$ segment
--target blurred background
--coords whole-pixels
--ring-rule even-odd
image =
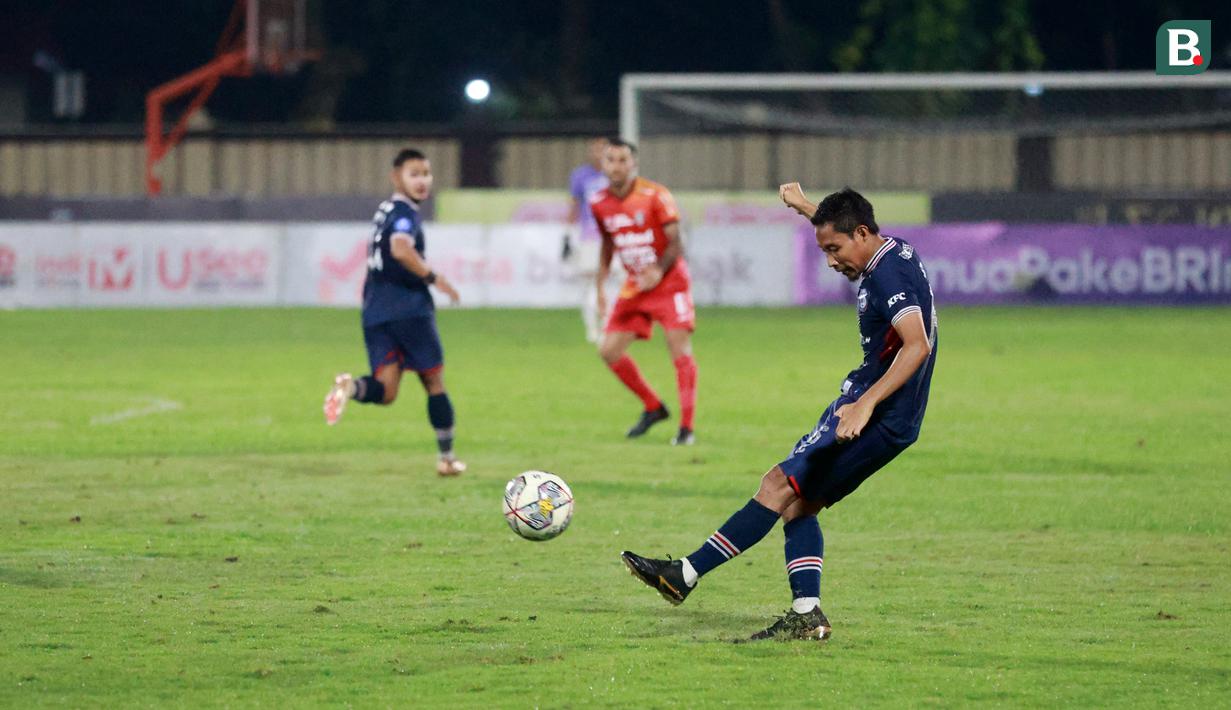
[[[666,184],[681,202],[701,303],[780,305],[849,300],[849,289],[828,280],[801,248],[809,236],[775,198],[777,184],[798,179],[815,197],[848,184],[870,195],[884,227],[931,246],[938,291],[977,301],[1226,301],[1231,287],[1231,247],[1221,251],[1231,219],[1231,89],[1220,67],[1231,60],[1227,4],[1208,2],[1054,2],[955,0],[883,0],[859,4],[790,1],[683,3],[565,1],[478,3],[306,0],[139,0],[122,4],[61,1],[7,3],[0,64],[0,305],[284,303],[354,305],[362,275],[363,223],[388,190],[387,163],[400,146],[417,146],[433,160],[437,193],[426,209],[440,229],[428,254],[472,292],[468,305],[567,305],[576,300],[575,278],[556,256],[569,213],[569,174],[587,160],[587,143],[595,136],[621,134],[641,144],[641,174]],[[1212,20],[1206,71],[1194,76],[1156,76],[1156,38],[1164,21]],[[155,266],[183,263],[183,288],[169,294]],[[201,266],[172,249],[215,248]],[[1147,230],[1142,225],[1200,226],[1208,232]]]

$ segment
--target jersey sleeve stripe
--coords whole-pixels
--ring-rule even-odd
[[[896,325],[897,322],[909,313],[919,313],[922,318],[922,310],[920,306],[915,305],[911,305],[898,312],[891,320],[891,325]]]

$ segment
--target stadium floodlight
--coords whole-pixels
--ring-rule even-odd
[[[476,104],[486,101],[489,98],[491,91],[490,83],[483,79],[476,78],[469,81],[465,86],[464,90],[467,100]]]

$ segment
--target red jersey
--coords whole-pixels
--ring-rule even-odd
[[[679,220],[678,210],[673,197],[664,186],[637,176],[628,194],[621,199],[612,194],[609,187],[597,191],[590,200],[590,206],[604,241],[612,242],[616,254],[623,264],[630,277],[621,290],[620,297],[625,298],[636,294],[635,275],[658,261],[670,243],[663,228]],[[689,278],[686,262],[681,254],[655,289],[680,290],[689,288]]]

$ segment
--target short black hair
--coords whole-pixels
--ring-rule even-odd
[[[633,156],[636,156],[638,151],[636,145],[619,137],[608,137],[607,140],[609,147],[624,147],[628,148]]]
[[[865,225],[873,234],[879,234],[879,228],[875,221],[873,208],[870,202],[859,193],[846,186],[843,190],[830,194],[823,199],[810,221],[814,225],[819,226],[831,222],[835,231],[846,234],[853,234],[859,225]]]
[[[396,155],[392,164],[394,168],[400,168],[406,162],[412,160],[427,160],[426,155],[420,151],[412,148],[402,148]]]

